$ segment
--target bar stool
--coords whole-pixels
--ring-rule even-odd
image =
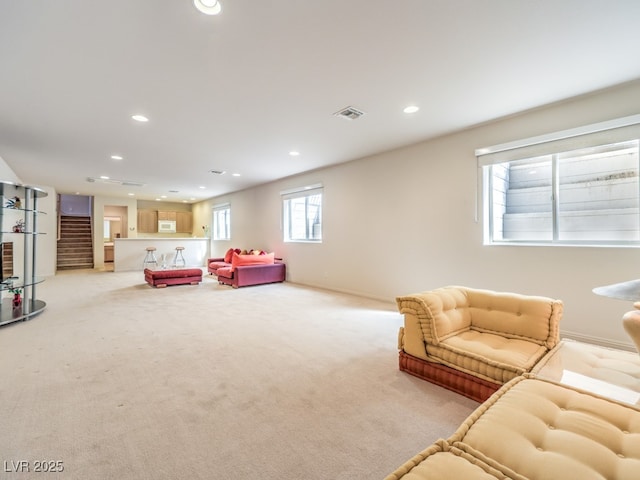
[[[156,247],[147,247],[146,250],[146,255],[143,262],[143,268],[153,267],[153,266],[157,267],[158,263],[155,255]]]
[[[184,257],[183,256],[184,247],[180,246],[179,246],[175,248],[175,254],[173,263],[175,267],[184,267],[186,266],[186,262]]]

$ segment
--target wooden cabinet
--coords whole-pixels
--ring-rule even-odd
[[[113,262],[114,260],[114,246],[112,245],[105,245],[104,248],[104,262]]]
[[[137,214],[138,218],[138,233],[157,233],[158,229],[158,212],[154,210],[138,210]]]
[[[187,233],[191,235],[193,231],[193,223],[192,212],[186,211],[160,211],[141,209],[138,212],[138,233],[158,233],[158,221],[176,221],[176,233]]]
[[[157,220],[164,220],[177,221],[177,213],[179,212],[171,211],[158,211],[157,214]]]
[[[184,211],[180,211],[171,213],[176,213],[176,233],[185,233],[192,234],[193,228],[192,213]]]

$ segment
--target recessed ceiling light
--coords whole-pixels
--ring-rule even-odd
[[[111,159],[116,160],[123,160],[123,157],[119,155],[111,155]]]
[[[166,195],[162,195],[161,197],[162,199],[166,199],[168,197]]]
[[[404,108],[403,112],[408,114],[415,113],[418,111],[419,111],[419,107],[414,105],[411,105]]]
[[[241,176],[241,174],[239,173],[232,173],[232,176],[237,177]]]
[[[195,197],[191,197],[190,200],[193,201],[197,199]]]
[[[135,193],[128,193],[129,196],[135,196]]]
[[[207,187],[203,186],[199,186],[200,189],[204,189]]]
[[[139,114],[135,114],[137,115],[132,115],[132,119],[137,121],[140,122],[148,122],[149,120],[146,116]]]
[[[299,156],[300,154],[300,152],[296,151],[290,151],[289,154],[291,156]]]
[[[99,179],[107,180],[111,177],[103,175],[99,177],[101,178]]]
[[[194,0],[194,4],[197,9],[201,12],[208,15],[218,15],[221,11],[221,5],[218,0]]]
[[[161,199],[159,198],[154,199],[157,201],[161,201]]]

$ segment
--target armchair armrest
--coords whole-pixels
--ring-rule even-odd
[[[467,308],[467,297],[461,289],[453,287],[445,287],[430,291],[423,292],[397,298],[396,300],[399,310],[405,317],[405,329],[412,331],[421,331],[424,341],[433,345],[437,345],[443,340],[451,336],[470,329],[471,325],[471,318]]]
[[[286,264],[277,262],[277,263],[260,265],[255,265],[237,266],[233,274],[233,285],[237,287],[262,284],[268,283],[281,282],[285,281],[286,271]]]

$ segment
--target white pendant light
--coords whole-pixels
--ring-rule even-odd
[[[218,0],[194,0],[194,4],[197,9],[201,12],[208,15],[218,15],[221,11],[221,5]]]

